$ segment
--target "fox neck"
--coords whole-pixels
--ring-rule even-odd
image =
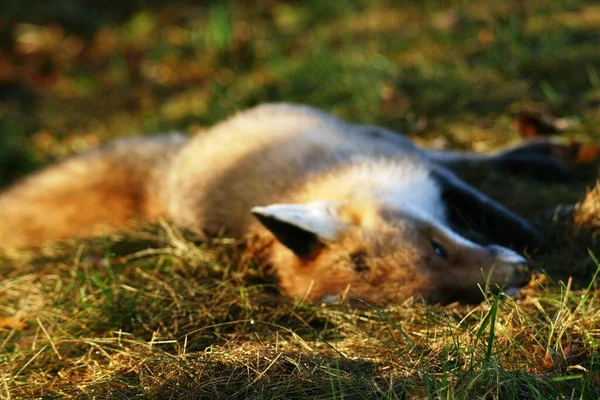
[[[441,195],[441,190],[435,180],[431,177],[429,169],[423,163],[416,160],[402,160],[397,162],[385,160],[357,163],[329,173],[313,182],[309,182],[295,197],[293,202],[306,203],[317,201],[330,201],[367,204],[391,210],[401,211],[406,214],[413,214],[447,225],[446,208]]]

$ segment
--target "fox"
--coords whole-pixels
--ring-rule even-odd
[[[513,294],[530,281],[530,261],[521,254],[543,247],[544,235],[537,227],[460,179],[456,172],[462,168],[500,167],[509,170],[543,171],[552,177],[565,173],[565,168],[556,156],[557,144],[531,142],[493,154],[433,150],[417,146],[408,137],[382,127],[349,123],[315,107],[284,103],[263,104],[237,114],[192,137],[177,133],[121,139],[57,163],[23,179],[0,193],[0,248],[23,248],[66,238],[102,235],[131,227],[135,221],[163,219],[180,227],[210,236],[225,235],[243,239],[257,260],[272,268],[283,294],[311,302],[334,302],[342,299],[381,306],[400,304],[413,296],[433,303],[478,302],[484,298],[486,291]]]

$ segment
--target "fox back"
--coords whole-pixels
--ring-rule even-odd
[[[393,158],[403,165],[399,185],[410,179],[411,171],[423,162],[417,149],[407,140],[405,148],[389,148],[351,131],[363,128],[345,123],[313,108],[287,105],[263,105],[240,114],[197,136],[177,154],[173,161],[168,180],[168,209],[175,222],[189,228],[201,228],[215,233],[225,228],[227,234],[240,236],[247,232],[254,219],[248,211],[254,206],[285,202],[308,201],[300,198],[299,190],[330,174],[345,173],[351,165],[362,165],[366,161],[376,161]],[[342,187],[330,187],[329,193],[319,193],[314,195],[323,200],[332,196],[338,196]],[[361,172],[376,177],[378,172],[359,168]],[[349,190],[354,190],[353,186],[344,185]],[[394,177],[387,176],[378,179],[390,179]]]

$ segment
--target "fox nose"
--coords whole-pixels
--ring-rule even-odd
[[[509,285],[514,286],[521,287],[525,285],[529,282],[531,275],[531,268],[529,262],[522,256],[509,249],[500,246],[492,245],[487,247],[497,261],[509,266],[512,267],[512,272],[509,279]]]

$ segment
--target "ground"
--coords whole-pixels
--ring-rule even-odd
[[[478,305],[429,306],[415,299],[390,309],[311,305],[282,298],[267,269],[253,264],[231,240],[200,241],[164,223],[104,238],[75,239],[38,249],[0,254],[0,394],[4,398],[404,398],[482,398],[491,399],[600,398],[600,304],[598,286],[598,193],[593,189],[598,165],[581,165],[566,183],[545,183],[493,174],[473,183],[544,228],[552,243],[550,253],[534,258],[535,279],[516,297],[496,296]],[[520,141],[516,117],[522,111],[545,113],[569,121],[570,128],[558,138],[593,143],[600,132],[600,6],[592,1],[575,0],[447,1],[210,1],[204,2],[60,0],[22,2],[5,0],[0,7],[0,185],[7,185],[32,170],[117,137],[179,130],[191,134],[237,111],[268,100],[311,104],[353,121],[378,124],[406,134],[419,143],[435,147],[488,151]],[[576,203],[574,214],[563,210]]]

